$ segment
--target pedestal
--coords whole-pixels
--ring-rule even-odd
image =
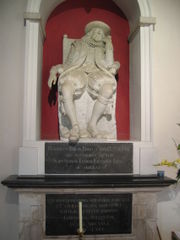
[[[157,208],[156,193],[162,190],[162,188],[174,183],[176,181],[166,178],[159,178],[156,176],[140,176],[134,175],[130,176],[126,175],[122,176],[85,176],[81,175],[77,176],[47,176],[11,176],[2,182],[5,186],[15,189],[19,194],[19,240],[49,240],[53,239],[64,240],[69,239],[73,240],[78,238],[78,234],[69,234],[64,230],[63,221],[68,225],[68,223],[75,227],[74,223],[72,224],[72,217],[74,213],[72,203],[76,203],[71,199],[82,200],[83,204],[91,204],[91,207],[86,208],[89,220],[91,230],[91,234],[85,233],[84,239],[90,239],[127,240],[159,240],[156,226],[157,214]],[[57,221],[55,221],[53,227],[58,229],[59,233],[67,233],[62,235],[54,234],[50,235],[47,231],[47,225],[50,218],[54,215],[48,213],[52,211],[56,211],[55,217],[57,217]],[[98,217],[97,213],[92,211],[97,209],[97,203],[99,200],[99,214],[102,209],[101,216],[105,219],[100,221],[96,226],[96,234],[92,234],[92,224],[97,223],[93,217]],[[126,233],[121,233],[123,222],[122,218],[125,219],[125,223],[126,229]],[[126,208],[130,206],[127,212],[128,216],[123,216],[122,208]],[[116,226],[110,226],[110,218],[114,218],[113,220]],[[62,212],[62,202],[66,203],[66,207]],[[127,226],[129,215],[131,224]],[[106,225],[110,229],[106,234]],[[121,216],[118,216],[118,209],[120,209]],[[73,221],[77,219],[77,227],[78,225],[78,215]],[[97,202],[93,199],[99,199]],[[71,205],[68,206],[68,200]],[[88,203],[87,199],[91,199]],[[57,223],[61,220],[61,224]],[[76,232],[76,228],[72,231]],[[119,230],[117,227],[119,223]],[[110,217],[108,221],[108,216]]]

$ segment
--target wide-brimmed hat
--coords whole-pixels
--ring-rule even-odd
[[[105,35],[108,36],[106,35],[110,35],[110,31],[111,31],[110,27],[105,23],[101,21],[93,21],[89,23],[88,23],[85,28],[85,33],[87,33],[93,29],[94,28],[99,28],[103,30]]]

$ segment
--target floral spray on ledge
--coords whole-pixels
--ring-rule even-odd
[[[153,165],[158,167],[161,166],[172,167],[176,169],[176,177],[177,183],[180,179],[180,158],[178,159],[177,159],[173,161],[164,160],[163,159],[160,163]],[[180,144],[177,144],[174,138],[172,139],[174,143],[177,150],[178,151],[180,151]],[[176,124],[179,126],[180,126],[180,123]]]
[[[180,167],[179,169],[180,165],[180,159],[177,159],[173,161],[164,160],[159,163],[154,165],[155,166],[163,166],[172,167],[177,169],[177,176],[176,174],[177,183],[180,179]]]

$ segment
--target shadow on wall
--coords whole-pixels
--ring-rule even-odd
[[[162,191],[157,194],[157,198],[158,202],[163,202],[175,200],[178,196],[179,194],[180,196],[180,183],[176,183],[172,185],[162,190]],[[177,201],[178,206],[179,205],[177,209],[177,210],[179,213],[180,216],[180,202],[178,203]]]

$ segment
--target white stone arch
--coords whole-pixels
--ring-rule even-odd
[[[150,6],[148,0],[111,0],[113,1],[118,5],[125,14],[129,21],[131,27],[131,23],[139,17],[142,16],[146,17],[150,17],[151,15],[151,11]],[[54,8],[66,0],[28,0],[26,11],[28,13],[39,13],[42,19],[44,24],[45,24],[50,14],[53,10]]]
[[[141,147],[144,144],[152,142],[151,111],[151,36],[155,22],[155,20],[151,15],[151,10],[148,0],[113,0],[116,4],[124,13],[129,21],[130,29],[130,34],[129,38],[130,46],[130,129],[131,141],[135,140],[139,142]],[[27,7],[25,12],[26,34],[25,63],[25,73],[24,96],[23,139],[23,147],[30,146],[41,146],[40,135],[41,101],[41,80],[42,58],[43,43],[45,36],[45,25],[48,17],[55,7],[66,0],[27,0]],[[39,158],[43,159],[43,151],[41,148],[40,153],[37,154]],[[37,163],[41,166],[38,172],[43,173],[43,164]],[[137,174],[139,170],[139,163],[135,171]]]

